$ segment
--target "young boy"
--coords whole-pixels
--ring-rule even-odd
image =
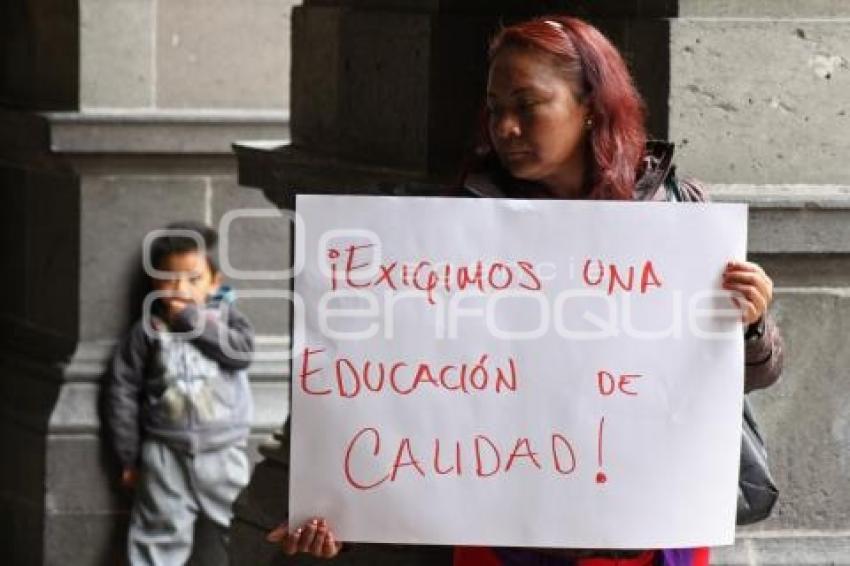
[[[186,564],[192,550],[195,520],[200,512],[216,524],[224,535],[232,516],[231,504],[248,481],[250,468],[244,449],[254,408],[246,373],[253,350],[253,331],[249,321],[230,304],[232,293],[220,287],[221,276],[212,253],[218,236],[213,229],[194,223],[173,224],[151,242],[147,267],[153,290],[146,315],[132,327],[115,354],[109,375],[106,413],[114,447],[123,466],[121,484],[136,489],[130,520],[128,543],[130,565]]]

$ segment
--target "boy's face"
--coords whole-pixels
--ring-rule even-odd
[[[163,263],[159,266],[159,270],[171,272],[172,276],[168,278],[153,278],[153,288],[158,291],[167,291],[173,295],[162,299],[171,310],[182,310],[181,306],[191,303],[198,305],[203,305],[207,299],[219,286],[221,282],[221,274],[212,272],[206,257],[196,251],[189,251],[181,253],[173,253],[165,257]]]

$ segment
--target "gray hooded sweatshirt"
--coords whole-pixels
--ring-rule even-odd
[[[124,466],[136,466],[142,439],[151,437],[189,454],[221,448],[245,440],[248,435],[253,412],[253,404],[246,369],[250,364],[253,351],[253,330],[248,320],[229,303],[215,303],[203,308],[188,306],[168,325],[158,316],[150,316],[147,329],[144,320],[137,321],[118,347],[109,370],[106,399],[106,417],[115,451]]]

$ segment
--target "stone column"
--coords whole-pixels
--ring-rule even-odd
[[[263,187],[269,197],[284,206],[284,187],[358,189],[383,183],[434,184],[451,183],[457,175],[484,102],[487,40],[502,20],[508,22],[567,6],[575,13],[594,21],[609,34],[629,60],[650,109],[650,127],[657,136],[667,134],[668,57],[668,24],[665,17],[676,13],[667,0],[553,2],[433,0],[349,0],[310,0],[293,12],[292,121],[292,143],[285,146],[239,144],[240,178],[246,185]]]
[[[4,202],[0,219],[5,245],[0,282],[6,298],[0,310],[0,434],[6,462],[0,467],[1,555],[11,564],[120,564],[129,498],[116,486],[119,471],[103,441],[98,412],[100,381],[115,341],[139,313],[141,239],[150,230],[176,220],[195,219],[217,225],[229,210],[258,208],[266,217],[237,218],[230,225],[228,244],[234,270],[278,269],[287,263],[286,227],[262,193],[237,188],[231,140],[243,138],[288,138],[289,19],[294,0],[248,0],[236,3],[222,0],[17,0],[2,3],[0,46],[0,172]],[[250,450],[256,460],[256,443],[271,434],[284,418],[286,393],[280,349],[286,347],[287,308],[274,294],[282,285],[250,275],[230,280],[244,294],[240,306],[256,325],[260,355],[250,371],[257,410]],[[216,564],[226,558],[215,537],[203,527],[195,563]]]

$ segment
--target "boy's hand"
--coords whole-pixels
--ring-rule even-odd
[[[190,304],[195,303],[192,299],[188,297],[171,296],[163,298],[166,309],[168,320],[172,320]]]
[[[283,523],[270,532],[266,536],[267,541],[278,544],[286,555],[293,555],[298,552],[307,553],[319,558],[333,558],[341,551],[342,543],[336,542],[333,534],[324,519],[317,518],[309,521],[293,532],[289,532],[287,523]]]
[[[122,472],[121,477],[121,484],[123,488],[130,489],[134,489],[138,481],[138,472],[136,468],[132,467],[125,467]]]

